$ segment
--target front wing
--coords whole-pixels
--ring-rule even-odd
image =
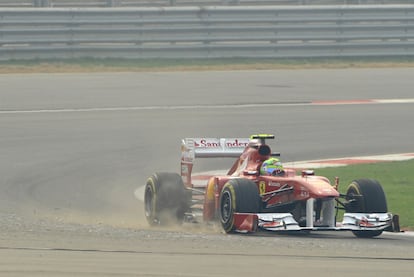
[[[254,232],[259,230],[276,231],[356,231],[362,231],[385,230],[393,229],[393,215],[389,213],[374,213],[370,214],[366,213],[345,213],[343,217],[343,221],[332,226],[324,226],[314,222],[308,226],[300,226],[291,213],[259,213],[255,214],[245,213],[233,213],[234,221],[235,231],[240,232]]]

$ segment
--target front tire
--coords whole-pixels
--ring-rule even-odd
[[[235,232],[236,228],[234,220],[234,213],[238,212],[241,213],[256,213],[260,212],[260,198],[257,186],[254,182],[246,179],[230,179],[224,186],[220,194],[219,209],[220,218],[221,224],[223,228],[226,233],[231,233]]]
[[[355,180],[348,186],[346,194],[346,199],[350,202],[346,207],[346,212],[353,213],[384,213],[388,212],[386,199],[385,194],[382,187],[378,181],[370,179],[358,179],[360,180]],[[375,230],[371,231],[352,231],[355,236],[363,238],[369,238],[378,236],[382,234],[383,230]]]
[[[151,226],[157,226],[155,225],[164,226],[174,224],[179,224],[183,222],[185,212],[189,209],[189,203],[188,203],[186,190],[184,184],[180,175],[175,173],[160,172],[162,173],[156,173],[149,177],[146,183],[144,199],[145,215],[148,222]]]

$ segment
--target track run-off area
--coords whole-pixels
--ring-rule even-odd
[[[159,171],[179,172],[180,140],[186,137],[245,137],[257,133],[273,133],[277,138],[270,145],[274,151],[281,152],[284,163],[325,161],[340,162],[405,153],[414,153],[414,133],[413,68],[366,68],[362,69],[316,69],[184,72],[112,73],[6,74],[0,75],[0,219],[0,276],[238,276],[288,274],[329,276],[333,275],[372,276],[413,276],[414,237],[403,234],[384,234],[374,239],[358,239],[348,232],[313,233],[306,235],[259,234],[251,235],[225,235],[218,226],[185,224],[178,229],[150,229],[145,221],[142,202],[133,193],[143,186],[148,176]],[[203,160],[194,168],[198,172],[227,169],[233,162],[222,159],[212,162]]]

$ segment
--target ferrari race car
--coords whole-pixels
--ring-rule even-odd
[[[150,225],[168,225],[172,223],[195,222],[219,222],[226,233],[242,232],[246,233],[260,230],[289,232],[290,231],[352,231],[356,237],[377,237],[384,231],[399,231],[398,216],[388,213],[385,194],[381,186],[375,179],[359,179],[352,182],[344,195],[338,192],[339,179],[335,178],[333,186],[326,177],[315,175],[313,170],[300,170],[284,168],[283,174],[277,176],[260,174],[260,167],[264,161],[279,154],[273,153],[266,143],[266,139],[274,139],[274,135],[260,134],[245,138],[187,138],[182,140],[181,151],[181,174],[165,172],[156,173],[149,177],[145,187],[144,202],[146,218]],[[227,173],[204,177],[205,182],[200,183],[200,176],[192,174],[195,158],[222,158],[224,157],[237,159]],[[336,220],[341,217],[342,223]]]

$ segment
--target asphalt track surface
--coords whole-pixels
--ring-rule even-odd
[[[413,103],[414,68],[295,70],[209,72],[54,74],[0,75],[0,276],[260,276],[282,274],[301,275],[412,276],[414,269],[414,237],[401,234],[385,234],[375,239],[357,239],[348,233],[328,233],[305,235],[277,235],[265,233],[251,236],[222,234],[217,226],[186,226],[172,230],[150,230],[145,223],[142,204],[134,196],[135,189],[144,184],[147,176],[157,171],[178,171],[180,139],[186,137],[244,137],[254,133],[275,133],[276,139],[271,145],[275,151],[280,151],[285,162],[291,161],[414,152]],[[225,168],[231,161],[222,160],[213,162],[201,161],[196,169],[201,171]],[[399,101],[370,102],[366,99],[391,99]]]

